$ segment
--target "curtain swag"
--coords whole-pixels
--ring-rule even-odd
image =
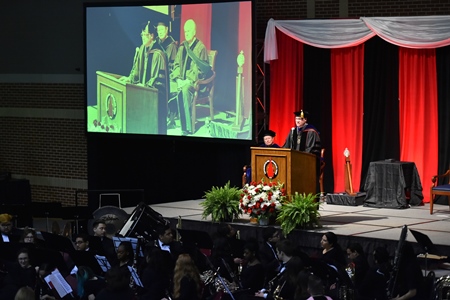
[[[450,45],[450,16],[420,16],[418,17],[362,17],[358,19],[316,20],[282,20],[276,21],[272,19],[269,20],[266,30],[264,50],[264,61],[268,63],[272,60],[278,59],[278,54],[276,36],[276,28],[290,37],[305,44],[320,48],[327,48],[329,49],[350,47],[359,45],[376,35],[390,43],[406,48],[425,49],[444,47]]]

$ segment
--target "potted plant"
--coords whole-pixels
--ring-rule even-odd
[[[241,193],[240,189],[231,186],[229,181],[222,187],[212,187],[211,190],[207,191],[204,196],[205,200],[199,204],[204,208],[202,215],[203,219],[205,219],[210,215],[213,222],[231,221],[238,218],[241,214],[241,210],[239,208],[239,202]]]
[[[293,230],[297,228],[312,228],[321,226],[319,222],[320,215],[319,210],[320,202],[315,201],[318,195],[311,194],[310,192],[307,196],[305,193],[301,194],[297,192],[294,193],[296,194],[291,197],[291,201],[284,203],[280,210],[278,214],[277,221],[279,223],[284,235],[286,236]]]
[[[282,206],[282,203],[285,198],[285,193],[284,184],[279,182],[278,183],[268,182],[267,183],[262,180],[259,182],[252,182],[243,186],[240,202],[240,207],[243,212],[250,215],[251,218],[257,218],[261,226],[262,225],[268,225],[269,219],[273,218],[275,219]]]

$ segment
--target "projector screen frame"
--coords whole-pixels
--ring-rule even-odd
[[[255,142],[255,109],[254,92],[256,68],[255,48],[255,15],[254,0],[248,1],[174,1],[162,3],[149,2],[131,3],[112,2],[98,3],[84,3],[85,63],[85,82],[86,112],[85,133],[92,138],[99,136],[123,137],[130,138],[136,137],[147,139],[189,141],[187,140],[197,141],[251,144]],[[231,136],[235,133],[237,137],[230,137],[228,132],[224,135],[206,136],[197,133],[200,131],[197,127],[193,133],[189,133],[185,135],[182,131],[178,134],[144,133],[138,132],[120,133],[110,129],[107,133],[105,124],[101,122],[99,116],[97,121],[98,129],[92,130],[93,119],[90,115],[92,108],[92,88],[93,90],[92,72],[93,68],[89,64],[89,51],[88,44],[90,41],[88,30],[89,10],[93,9],[128,8],[142,8],[146,6],[154,6],[161,5],[169,7],[178,5],[182,7],[185,5],[211,5],[212,17],[214,14],[214,6],[221,5],[239,5],[239,3],[247,3],[250,7],[251,24],[249,36],[251,37],[251,41],[248,45],[249,53],[245,54],[244,74],[250,74],[250,78],[243,76],[246,81],[244,98],[243,121],[235,122],[229,126]],[[236,85],[239,80],[237,57],[234,52],[235,59],[231,61],[229,53],[227,62],[220,62],[234,71],[235,78],[228,77],[228,87],[216,88],[214,100],[221,95],[223,95],[231,90],[231,96],[227,96],[227,102],[236,102]],[[215,126],[214,133],[216,134],[222,129],[219,121],[212,120],[206,116],[199,123],[204,122],[203,127],[209,122],[209,132],[211,132],[211,126]],[[96,73],[114,81],[119,81],[119,77],[114,77],[117,73],[104,71],[97,69]],[[117,101],[113,96],[106,103],[114,104],[107,107],[114,107],[110,111],[117,110]],[[219,38],[215,37],[211,34],[209,44],[212,49]],[[221,54],[223,56],[227,53],[218,49],[217,61]],[[181,19],[178,25],[180,25],[179,32],[180,40],[182,34]],[[131,61],[133,57],[129,58],[124,55],[124,60]],[[104,53],[104,57],[114,55],[111,53]],[[231,108],[220,113],[233,112]],[[97,83],[95,83],[96,87],[96,99],[98,96]],[[127,75],[123,71],[121,75]],[[100,108],[97,102],[97,110]],[[244,127],[247,131],[241,131]],[[228,75],[232,73],[228,70]],[[213,105],[216,107],[215,100]],[[132,45],[135,47],[140,45]],[[230,65],[234,62],[234,66]],[[231,118],[234,116],[230,114]]]

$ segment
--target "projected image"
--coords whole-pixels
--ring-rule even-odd
[[[252,140],[252,134],[252,16],[251,1],[201,4],[154,6],[86,7],[86,78],[87,100],[87,132],[161,135]]]

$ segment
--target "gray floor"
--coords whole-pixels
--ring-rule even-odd
[[[416,230],[428,235],[432,242],[437,245],[445,245],[450,246],[450,213],[449,206],[434,204],[434,214],[430,215],[429,210],[429,203],[422,206],[405,209],[396,209],[374,208],[359,206],[345,206],[322,203],[319,210],[323,227],[318,231],[332,231],[339,235],[345,235],[378,238],[378,239],[399,240],[402,225],[407,225],[408,228]],[[168,203],[156,204],[150,206],[166,218],[176,218],[180,215],[182,219],[198,221],[210,221],[210,219],[203,220],[201,215],[203,210],[200,205],[201,199]],[[244,223],[249,220],[248,215],[243,215],[241,218]],[[413,235],[408,235],[406,239],[415,242]],[[134,208],[125,208],[129,214]]]

